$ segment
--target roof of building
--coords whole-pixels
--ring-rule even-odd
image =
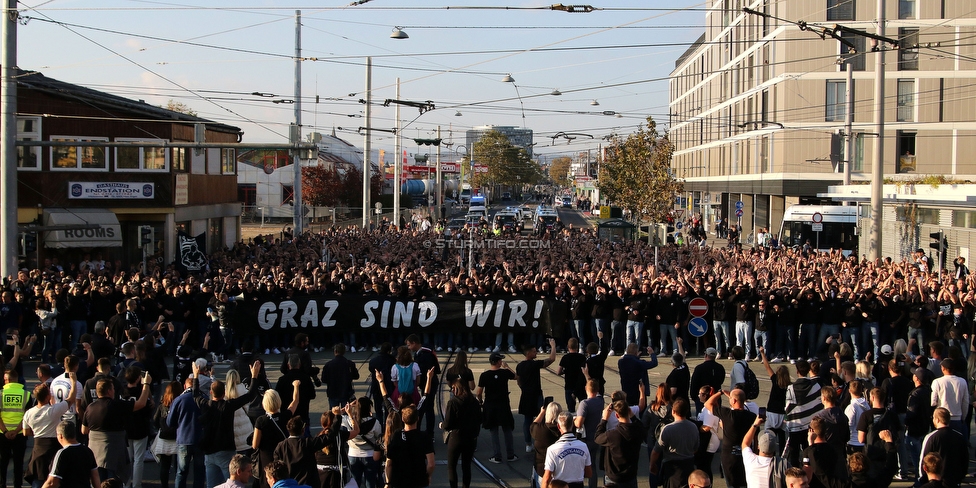
[[[145,116],[154,121],[169,121],[188,123],[205,123],[209,129],[225,132],[242,133],[240,128],[215,122],[210,120],[155,106],[142,101],[133,100],[47,77],[40,72],[22,70],[18,70],[16,81],[20,87],[46,93],[53,96],[70,99],[96,107],[126,111],[135,115]]]

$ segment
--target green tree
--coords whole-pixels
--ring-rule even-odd
[[[602,197],[624,208],[631,210],[635,218],[655,222],[662,222],[673,208],[675,196],[682,190],[682,184],[674,178],[670,168],[674,147],[666,136],[661,136],[656,129],[656,124],[652,118],[648,116],[646,125],[642,124],[636,132],[622,139],[618,136],[612,140],[600,168],[598,186]]]
[[[472,158],[476,164],[481,164],[487,166],[487,172],[474,174],[471,180],[473,186],[502,185],[513,187],[520,187],[527,184],[536,184],[542,177],[541,169],[536,161],[530,159],[525,149],[512,145],[506,136],[497,131],[490,131],[485,133],[481,139],[473,145]]]
[[[568,157],[557,157],[551,161],[549,172],[549,177],[556,185],[563,186],[568,186],[572,183],[569,177],[569,173],[571,165],[572,159]]]

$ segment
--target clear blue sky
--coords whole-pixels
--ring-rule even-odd
[[[386,98],[395,98],[394,79],[401,78],[401,100],[432,101],[437,109],[421,115],[416,108],[402,107],[404,150],[415,152],[414,137],[432,137],[439,124],[444,138],[462,142],[464,129],[485,124],[524,126],[535,130],[536,155],[556,156],[596,148],[602,137],[611,133],[630,134],[649,114],[662,124],[667,122],[668,87],[666,79],[677,57],[703,32],[705,2],[687,1],[614,0],[588,4],[603,10],[577,14],[538,8],[554,2],[529,1],[415,0],[371,0],[355,7],[346,2],[270,1],[252,0],[126,1],[35,0],[19,4],[29,21],[18,29],[18,63],[21,68],[40,71],[48,76],[161,106],[171,99],[188,105],[201,116],[243,128],[245,142],[286,142],[295,107],[272,100],[293,100],[295,9],[302,10],[302,57],[319,59],[302,62],[303,132],[339,130],[336,134],[361,147],[364,138],[353,132],[365,124],[359,99],[365,97],[365,56],[373,56],[373,127],[394,128],[394,108],[380,105]],[[394,143],[391,134],[376,132],[372,147],[392,152]],[[393,26],[403,26],[409,40],[389,39]],[[570,142],[550,138],[559,132],[586,134]],[[510,72],[518,88],[500,79]],[[251,92],[273,93],[276,97],[251,96]],[[623,117],[603,115],[603,111],[619,112]],[[557,88],[562,96],[548,95]]]

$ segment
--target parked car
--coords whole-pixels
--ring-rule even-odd
[[[503,202],[512,200],[512,197],[510,192],[503,192],[502,195],[501,199]]]

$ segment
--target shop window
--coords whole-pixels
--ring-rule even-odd
[[[108,171],[108,165],[107,152],[104,147],[80,146],[59,146],[51,147],[51,170],[75,170]],[[107,142],[109,138],[91,137],[53,136],[49,140],[56,142],[68,141],[81,143],[98,141]]]

